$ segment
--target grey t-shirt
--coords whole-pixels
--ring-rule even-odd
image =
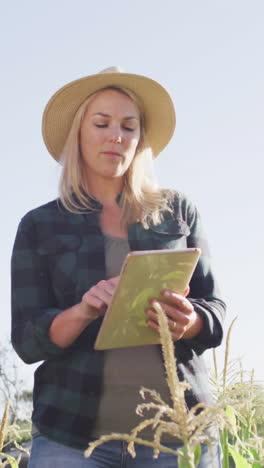
[[[156,390],[166,402],[170,403],[170,398],[168,389],[165,378],[165,373],[161,355],[159,348],[155,345],[142,346],[113,349],[105,351],[105,359],[103,379],[103,389],[98,410],[97,417],[92,436],[96,437],[113,432],[126,433],[131,431],[142,419],[135,412],[137,405],[143,401],[139,393],[140,387],[145,387]],[[130,250],[128,240],[123,238],[118,238],[105,234],[106,277],[109,278],[119,275],[121,267],[126,255]],[[143,431],[142,434],[146,437],[153,435],[151,429]],[[147,419],[151,417],[151,413],[149,410],[146,415]],[[173,441],[168,437],[164,437],[164,441]]]

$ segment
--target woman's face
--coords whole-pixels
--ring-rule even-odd
[[[80,132],[80,144],[83,161],[86,168],[88,177],[93,176],[98,176],[106,178],[111,178],[122,177],[125,173],[133,160],[140,138],[140,118],[139,111],[130,97],[122,93],[115,90],[104,90],[97,94],[88,106],[81,125]]]

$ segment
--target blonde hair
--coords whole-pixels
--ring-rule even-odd
[[[112,89],[129,96],[136,106],[140,114],[140,138],[135,155],[125,175],[124,186],[120,203],[122,210],[122,221],[126,225],[139,221],[147,228],[152,224],[158,224],[162,219],[162,213],[165,209],[171,211],[170,202],[171,200],[169,195],[160,190],[153,172],[153,156],[145,135],[145,129],[144,114],[142,105],[137,96],[129,89],[113,86],[103,88],[88,96],[79,108],[75,116],[61,155],[60,161],[63,166],[59,188],[60,200],[63,206],[72,213],[83,213],[97,210],[94,206],[93,197],[89,192],[89,188],[84,178],[83,164],[79,142],[79,133],[82,121],[88,106],[97,94],[105,90]]]

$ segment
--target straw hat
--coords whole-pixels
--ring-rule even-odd
[[[172,136],[176,125],[176,118],[174,106],[171,98],[166,90],[157,82],[149,78],[138,75],[125,73],[118,67],[110,67],[97,74],[85,77],[72,82],[59,89],[51,98],[46,106],[43,114],[42,129],[43,138],[47,148],[51,155],[58,161],[62,151],[74,117],[76,112],[81,104],[89,95],[102,88],[113,85],[127,88],[134,92],[142,102],[145,117],[146,135],[154,156],[158,155],[168,143]]]

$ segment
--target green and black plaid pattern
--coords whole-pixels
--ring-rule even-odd
[[[58,201],[53,201],[28,213],[21,221],[16,237],[12,258],[12,340],[15,350],[26,363],[44,361],[35,373],[33,421],[41,433],[61,443],[81,449],[85,449],[95,420],[102,384],[104,357],[104,351],[94,351],[93,347],[102,319],[98,319],[89,325],[72,345],[66,349],[61,349],[49,340],[48,331],[51,324],[56,315],[80,301],[84,293],[92,286],[105,277],[104,239],[99,225],[99,211],[86,214],[73,214],[65,210]],[[192,386],[192,391],[187,392],[186,397],[187,405],[191,407],[199,401],[211,402],[206,372],[201,354],[208,348],[218,346],[222,339],[222,323],[225,312],[225,306],[221,298],[211,269],[207,243],[203,233],[199,215],[194,205],[183,195],[175,193],[173,214],[165,213],[163,223],[147,230],[139,223],[129,226],[129,242],[131,250],[143,250],[172,248],[201,247],[202,254],[190,285],[190,299],[198,313],[203,317],[204,328],[194,340],[181,340],[175,343],[175,348],[180,378],[188,380]],[[96,206],[100,211],[100,203]]]

